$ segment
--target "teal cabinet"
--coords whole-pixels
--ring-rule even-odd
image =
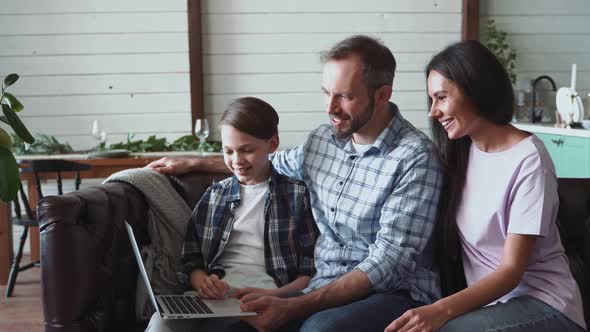
[[[535,133],[544,143],[554,163],[556,169],[557,177],[562,178],[590,178],[590,138],[562,135],[542,133]]]

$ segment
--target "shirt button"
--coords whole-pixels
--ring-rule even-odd
[[[340,181],[339,184],[342,185],[345,183],[342,181]]]
[[[345,246],[345,244],[341,243],[339,245],[341,248]]]
[[[341,265],[343,266],[347,266],[347,263],[346,262],[342,262]]]
[[[356,156],[350,156],[351,161],[352,160],[355,160],[356,158]]]
[[[335,211],[335,208],[331,207],[333,208],[330,208],[330,211],[333,212]]]

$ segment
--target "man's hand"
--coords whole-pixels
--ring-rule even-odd
[[[248,288],[242,288],[238,289],[233,293],[229,296],[239,299],[242,303],[246,303],[264,296],[276,296],[275,292],[276,290],[260,288],[246,287]]]
[[[203,298],[208,299],[223,299],[226,293],[229,289],[228,283],[224,281],[219,279],[217,275],[213,274],[212,275],[205,277],[202,281],[198,290],[199,295]]]
[[[191,158],[175,158],[165,157],[158,160],[152,162],[146,166],[160,173],[164,174],[175,175],[179,175],[187,173],[193,170],[194,165],[193,164]]]
[[[406,311],[404,314],[390,324],[385,330],[385,332],[405,332],[409,331],[416,332],[433,332],[438,330],[447,320],[445,315],[441,308],[435,304],[431,304]]]
[[[265,296],[258,299],[242,304],[240,307],[242,311],[257,312],[256,316],[243,317],[241,318],[260,332],[265,332],[277,330],[292,319],[292,309],[288,299],[283,299],[271,296]]]

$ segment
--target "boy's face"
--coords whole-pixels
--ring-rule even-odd
[[[240,183],[247,185],[257,184],[269,178],[270,174],[270,164],[268,156],[277,149],[279,142],[278,135],[267,140],[260,139],[240,131],[229,125],[222,125],[220,128],[225,165],[234,173]]]

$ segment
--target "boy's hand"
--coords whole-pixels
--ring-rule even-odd
[[[199,294],[202,298],[209,299],[223,299],[226,293],[229,289],[228,283],[224,281],[219,279],[217,275],[213,274],[212,275],[205,277],[202,281],[198,290]]]
[[[259,298],[265,296],[276,296],[275,292],[271,289],[256,288],[250,287],[242,288],[238,289],[233,293],[229,296],[239,299],[243,303],[245,303]]]

